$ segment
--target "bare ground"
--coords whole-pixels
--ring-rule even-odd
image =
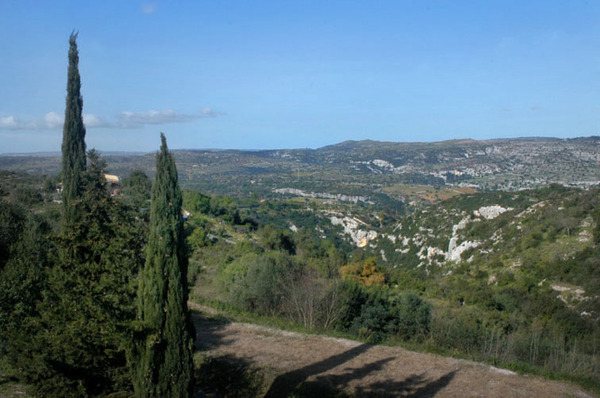
[[[213,358],[228,358],[262,369],[266,375],[264,389],[264,397],[311,396],[432,397],[571,397],[594,397],[576,386],[565,382],[547,380],[539,377],[520,375],[510,371],[475,362],[410,351],[397,347],[371,345],[350,340],[291,332],[250,324],[217,320],[193,313],[197,331],[197,345],[204,354]]]

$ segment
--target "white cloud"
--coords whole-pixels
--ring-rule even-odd
[[[92,114],[83,114],[84,123],[87,129],[88,128],[107,128],[114,127],[114,124],[111,123],[96,115]]]
[[[5,117],[0,117],[0,128],[3,129],[18,129],[19,127],[19,123],[17,119],[13,116],[7,116]]]
[[[9,115],[4,117],[0,117],[0,129],[9,130],[15,130],[34,129],[38,128],[37,123],[33,121],[31,122],[27,122],[19,118],[12,115]]]
[[[208,116],[213,117],[217,116],[217,113],[210,108],[206,107],[208,108],[205,108],[201,111],[203,115],[204,115]]]
[[[54,112],[49,112],[41,119],[26,121],[11,115],[4,117],[0,117],[0,129],[13,130],[41,130],[54,129],[62,127],[63,121],[63,117]]]
[[[193,114],[182,114],[170,109],[160,110],[152,110],[141,112],[124,111],[117,115],[112,120],[101,117],[94,114],[83,114],[84,123],[87,128],[105,128],[132,129],[141,127],[145,125],[158,125],[165,124],[182,123],[205,117],[216,117],[223,113],[213,111],[211,108],[204,108],[199,113]],[[45,114],[43,118],[27,121],[22,120],[12,115],[0,117],[0,130],[54,130],[62,128],[64,121],[64,116],[52,111]]]
[[[44,126],[49,129],[55,129],[60,128],[63,126],[64,122],[64,117],[54,112],[49,112],[45,115],[44,120]]]
[[[152,110],[145,112],[137,112],[125,111],[118,115],[117,118],[123,126],[120,127],[131,128],[138,127],[143,125],[150,124],[156,125],[161,124],[167,124],[187,122],[199,118],[199,115],[195,115],[181,114],[169,109],[165,110]]]

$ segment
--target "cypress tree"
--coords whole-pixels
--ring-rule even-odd
[[[188,294],[186,281],[187,263],[184,246],[183,221],[181,212],[182,196],[178,183],[176,166],[173,157],[168,151],[165,135],[161,134],[161,147],[157,157],[155,182],[152,189],[149,238],[146,250],[146,263],[140,275],[138,294],[138,319],[142,328],[134,349],[132,364],[133,381],[136,395],[140,397],[183,397],[190,396],[192,391],[193,371],[192,355],[193,343],[193,329],[187,307]]]
[[[78,396],[97,396],[116,391],[130,390],[131,386],[126,359],[126,348],[129,342],[129,327],[136,314],[134,277],[141,262],[143,241],[134,221],[117,200],[111,197],[105,186],[104,171],[105,163],[94,150],[89,152],[89,166],[86,167],[85,136],[82,114],[81,84],[78,68],[77,34],[71,34],[70,41],[66,107],[62,149],[63,157],[63,223],[60,237],[52,239],[58,250],[43,275],[44,289],[36,299],[36,313],[30,317],[37,333],[32,333],[32,338],[17,346],[19,357],[19,368],[23,370],[26,382],[34,387],[37,395],[59,397]]]
[[[97,396],[112,392],[130,390],[131,384],[127,364],[126,349],[130,343],[129,336],[129,326],[136,313],[134,276],[141,262],[143,241],[139,239],[138,225],[133,218],[118,201],[111,197],[105,186],[104,173],[104,162],[93,149],[89,154],[90,163],[82,176],[82,196],[74,202],[77,212],[77,217],[56,241],[59,250],[56,262],[48,271],[47,281],[48,287],[39,306],[42,347],[41,351],[42,363],[35,364],[38,368],[31,373],[31,383],[36,385],[37,394],[44,396]]]
[[[63,205],[63,229],[76,220],[77,214],[75,203],[82,193],[82,175],[86,167],[86,151],[85,136],[86,132],[82,114],[83,101],[80,91],[82,85],[78,68],[79,58],[76,40],[78,34],[72,33],[69,39],[67,90],[65,117],[63,129],[62,156],[62,173],[63,191],[62,195]]]

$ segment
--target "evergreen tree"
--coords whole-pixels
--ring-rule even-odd
[[[152,190],[149,239],[146,249],[146,264],[140,275],[138,294],[138,317],[141,327],[133,354],[132,361],[133,379],[136,395],[140,397],[183,397],[190,396],[192,391],[193,371],[192,355],[193,343],[193,327],[190,320],[187,302],[188,295],[186,282],[187,262],[184,243],[183,222],[181,211],[182,197],[178,183],[176,166],[173,157],[168,151],[165,136],[161,134],[162,145],[157,156],[156,175]]]
[[[47,273],[55,255],[53,242],[45,237],[51,233],[49,224],[39,215],[29,212],[24,229],[10,249],[10,258],[4,269],[0,273],[0,351],[14,368],[19,370],[19,376],[24,383],[34,385],[39,382],[44,384],[47,372],[46,359],[43,354],[46,347],[43,337],[44,331],[40,329],[40,315],[38,309],[38,303],[42,300],[47,289]]]
[[[122,180],[121,189],[122,200],[130,206],[137,212],[146,215],[149,211],[152,182],[144,172],[140,170],[135,170],[126,178]]]
[[[32,216],[27,216],[17,208],[6,206],[0,200],[0,220],[10,221],[12,228],[0,228],[0,245],[5,242],[10,247],[0,252],[0,350],[6,350],[7,357],[19,372],[24,382],[32,387],[36,395],[58,397],[98,396],[117,391],[131,391],[131,380],[125,353],[131,342],[130,326],[135,317],[136,272],[143,265],[146,224],[107,191],[104,175],[105,163],[94,150],[89,152],[89,166],[85,164],[85,131],[81,117],[80,81],[77,67],[78,59],[75,34],[70,37],[69,64],[69,77],[63,148],[64,218],[61,236],[47,239],[52,232],[47,224]]]
[[[62,195],[63,205],[63,227],[65,228],[77,218],[77,212],[75,202],[82,192],[82,174],[86,167],[86,151],[85,136],[86,132],[82,116],[83,100],[80,91],[82,85],[78,68],[79,58],[76,40],[78,34],[72,33],[69,40],[70,46],[68,56],[69,64],[68,68],[66,104],[62,148],[62,173],[63,191]]]
[[[138,225],[120,203],[111,197],[105,186],[103,161],[93,149],[89,154],[90,163],[82,178],[82,195],[74,204],[78,212],[77,217],[62,234],[58,241],[59,259],[49,271],[48,280],[49,287],[41,304],[41,328],[45,330],[43,353],[44,360],[43,371],[38,373],[33,380],[39,394],[46,396],[82,396],[103,394],[107,392],[127,390],[131,387],[125,352],[130,340],[128,329],[130,323],[135,317],[135,287],[133,282],[136,271],[141,265],[143,241],[139,238],[142,234],[137,229]]]

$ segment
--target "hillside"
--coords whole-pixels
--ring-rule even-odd
[[[396,216],[364,206],[312,198],[254,202],[250,199],[229,202],[227,206],[212,198],[209,212],[196,211],[188,222],[194,249],[191,259],[191,281],[195,281],[192,296],[195,301],[265,316],[275,316],[313,330],[341,330],[365,341],[407,341],[449,355],[455,355],[521,369],[535,369],[597,381],[600,373],[596,348],[600,329],[600,248],[598,241],[600,234],[599,189],[584,190],[554,185],[538,190],[465,194]],[[351,282],[361,287],[358,291],[343,283]],[[194,203],[191,192],[185,204]]]
[[[600,372],[597,347],[600,340],[600,187],[583,185],[586,169],[572,171],[571,182],[585,187],[568,187],[569,182],[528,189],[481,192],[467,183],[442,179],[442,186],[396,182],[405,177],[382,151],[394,143],[350,142],[316,150],[298,150],[311,161],[294,159],[284,151],[245,152],[225,151],[201,152],[212,159],[200,168],[196,152],[178,151],[181,177],[188,183],[199,175],[214,183],[205,192],[187,188],[183,195],[183,208],[188,211],[185,231],[189,260],[188,279],[192,301],[252,317],[263,317],[314,332],[342,334],[366,343],[390,343],[491,364],[511,369],[573,380],[598,391]],[[6,217],[24,217],[25,209],[57,229],[60,222],[58,178],[1,171],[0,190]],[[142,232],[146,218],[151,181],[141,172],[126,177],[115,191],[115,199],[135,221],[133,234]],[[132,170],[152,161],[154,155],[113,159],[112,166]],[[469,141],[412,145],[430,148],[439,145],[430,156],[441,156],[440,148],[482,144]],[[265,164],[265,172],[244,171],[251,158]],[[551,157],[537,154],[529,164],[551,166]],[[367,163],[350,163],[352,172],[339,171],[350,164],[342,159],[344,154]],[[312,172],[290,171],[293,163],[312,168]],[[587,156],[594,156],[596,138],[589,138]],[[511,145],[533,145],[537,140],[511,140]],[[570,143],[585,146],[578,141],[549,140],[549,145]],[[0,236],[14,246],[10,230]],[[311,184],[317,188],[292,183],[292,178]],[[424,171],[436,162],[422,163]],[[433,178],[432,174],[422,173],[421,178]],[[143,234],[135,240],[144,243]],[[589,160],[589,168],[598,166]]]
[[[254,193],[262,197],[291,196],[338,198],[343,201],[387,203],[391,201],[409,202],[424,197],[429,202],[455,195],[455,189],[496,190],[512,191],[555,183],[567,186],[588,187],[600,183],[600,137],[569,139],[537,138],[490,140],[486,141],[460,140],[429,143],[402,143],[367,141],[350,141],[317,149],[263,150],[253,151],[221,150],[174,150],[182,185],[212,194],[244,196]],[[0,169],[38,174],[58,174],[60,161],[59,156],[6,156],[0,156]],[[141,169],[149,175],[153,174],[154,155],[107,154],[108,170],[124,178],[135,169]],[[438,188],[423,195],[405,189],[406,185]]]

